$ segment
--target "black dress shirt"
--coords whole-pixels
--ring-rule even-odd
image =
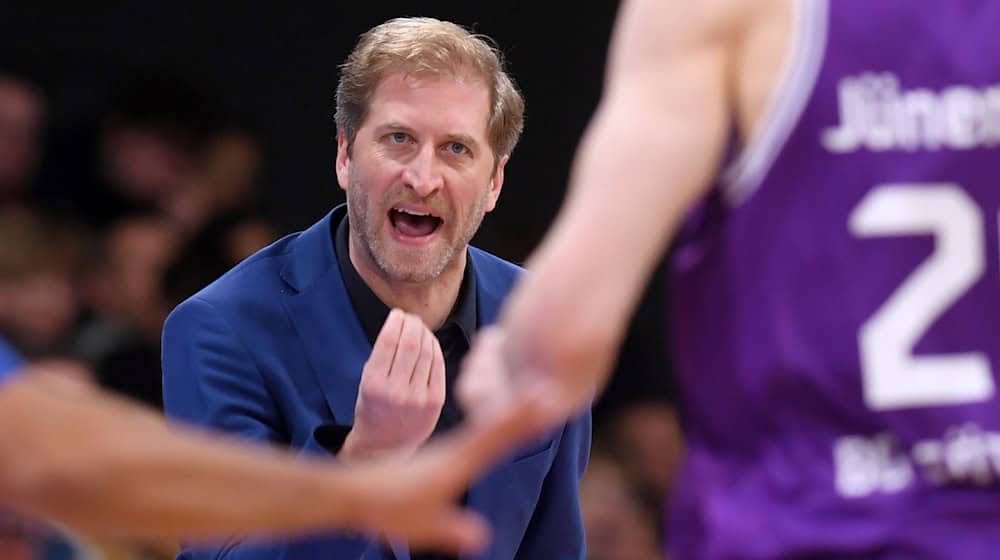
[[[467,257],[464,274],[457,299],[443,326],[434,333],[440,344],[445,363],[446,383],[445,401],[434,434],[438,434],[451,428],[462,421],[462,413],[454,397],[455,380],[463,358],[468,351],[478,323],[476,280],[471,257]],[[363,280],[350,260],[348,245],[348,219],[346,215],[332,233],[338,265],[350,300],[369,342],[373,345],[390,311]],[[445,555],[420,553],[412,555],[412,560],[443,560],[453,558]]]

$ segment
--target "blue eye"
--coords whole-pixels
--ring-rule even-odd
[[[457,142],[453,142],[448,145],[448,150],[454,154],[459,155],[467,153],[468,150],[466,146]]]
[[[397,144],[402,144],[406,142],[408,137],[407,134],[400,132],[396,132],[389,135],[392,141]]]

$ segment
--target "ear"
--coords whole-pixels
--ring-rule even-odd
[[[336,174],[340,188],[346,191],[349,184],[349,168],[350,158],[346,135],[343,129],[338,129],[337,140]]]
[[[509,159],[509,155],[501,158],[498,163],[496,170],[490,180],[489,192],[487,201],[486,212],[490,212],[494,210],[502,189],[504,180],[505,165]]]

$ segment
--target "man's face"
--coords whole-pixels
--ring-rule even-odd
[[[491,96],[482,80],[444,75],[419,77],[401,72],[389,73],[376,87],[367,117],[359,129],[350,154],[343,131],[338,136],[337,176],[341,186],[347,193],[352,252],[357,251],[364,267],[371,266],[386,280],[419,283],[434,279],[450,266],[457,266],[465,262],[460,258],[486,213],[493,210],[502,187],[505,157],[494,172],[494,154],[486,138]]]

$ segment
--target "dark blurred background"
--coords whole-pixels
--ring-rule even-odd
[[[454,20],[496,40],[527,100],[525,132],[508,165],[499,209],[487,218],[475,244],[521,263],[540,240],[561,203],[573,152],[600,95],[605,53],[618,2],[433,2],[307,3],[281,8],[275,3],[90,2],[85,5],[46,1],[0,1],[0,332],[29,357],[70,356],[88,361],[101,385],[159,407],[159,333],[164,316],[175,304],[275,237],[306,227],[344,199],[334,176],[333,98],[340,64],[362,32],[394,16],[419,15]],[[635,319],[615,380],[596,407],[594,465],[583,488],[593,558],[644,558],[661,535],[661,505],[679,449],[665,349],[663,279],[659,272]],[[4,547],[4,535],[32,532],[0,530],[0,558],[18,558]],[[121,557],[156,557],[157,551],[128,549]],[[47,541],[44,558],[70,553]]]
[[[49,87],[52,122],[65,126],[85,124],[106,107],[122,83],[141,73],[176,79],[198,89],[214,109],[258,135],[264,161],[259,178],[260,200],[283,232],[309,225],[341,198],[333,173],[334,136],[332,104],[338,66],[361,32],[389,18],[402,15],[426,15],[456,21],[494,38],[508,57],[510,69],[528,98],[527,123],[524,138],[509,166],[503,205],[484,233],[486,246],[504,238],[503,247],[516,259],[527,254],[557,208],[574,146],[599,96],[605,50],[617,3],[601,0],[582,5],[565,3],[561,8],[538,2],[371,2],[363,8],[330,2],[279,8],[274,3],[218,4],[99,2],[75,6],[59,2],[11,1],[0,3],[0,51],[36,66]]]

